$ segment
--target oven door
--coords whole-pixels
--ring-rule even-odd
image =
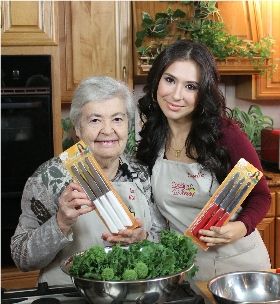
[[[10,246],[10,239],[16,228],[21,210],[20,205],[23,188],[29,176],[31,176],[38,166],[53,156],[52,116],[51,107],[51,98],[50,94],[34,95],[2,95],[1,106],[1,200],[2,222],[1,226],[2,232],[2,265],[8,264],[12,263],[9,250],[7,250]]]

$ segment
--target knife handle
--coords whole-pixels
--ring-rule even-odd
[[[217,210],[219,206],[215,203],[213,203],[205,213],[206,214],[203,214],[196,226],[191,230],[193,235],[197,235],[200,229],[202,229],[204,226]]]
[[[115,211],[112,207],[106,196],[107,195],[101,195],[103,196],[99,197],[99,201],[101,202],[103,207],[107,213],[111,218],[113,222],[116,226],[119,231],[122,230],[126,229],[126,228],[121,221]]]
[[[131,220],[123,208],[120,203],[115,196],[112,191],[110,191],[106,193],[106,196],[109,202],[115,211],[119,218],[125,227],[126,226],[132,226],[132,224],[133,224]]]
[[[221,227],[228,218],[229,218],[230,214],[227,212],[226,211],[223,215],[218,221],[215,225],[217,227]]]
[[[113,222],[110,217],[102,206],[98,198],[94,202],[96,208],[107,225],[111,233],[118,233],[119,231],[115,224]]]
[[[215,214],[213,215],[202,229],[209,230],[211,226],[216,226],[216,224],[220,219],[223,215],[225,211],[223,208],[219,208]]]

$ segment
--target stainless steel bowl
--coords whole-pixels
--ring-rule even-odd
[[[208,288],[213,295],[217,303],[225,304],[242,303],[252,304],[265,303],[280,303],[280,275],[275,273],[268,272],[254,271],[249,272],[233,272],[218,276],[212,279],[208,284]]]
[[[185,269],[178,273],[173,275],[161,277],[153,279],[129,281],[105,281],[81,278],[72,276],[69,272],[73,260],[73,256],[71,256],[61,265],[61,269],[68,275],[70,276],[76,287],[87,300],[89,303],[98,304],[107,304],[112,303],[116,304],[121,303],[155,303],[159,304],[164,302],[168,295],[186,279],[186,274],[192,269],[193,265],[187,269]]]

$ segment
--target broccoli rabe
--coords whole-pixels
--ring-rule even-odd
[[[123,274],[122,276],[123,280],[137,280],[137,274],[135,270],[133,269],[126,269]]]
[[[111,268],[107,267],[105,268],[104,268],[101,274],[101,278],[104,280],[112,280],[114,277],[114,270]]]
[[[124,248],[119,245],[113,246],[111,250],[106,253],[103,247],[97,246],[93,246],[82,254],[75,255],[69,273],[74,276],[92,278],[102,280],[127,280],[148,279],[177,273],[189,267],[195,263],[197,248],[190,238],[172,231],[165,230],[161,232],[161,238],[159,243],[155,243],[147,240],[141,241]],[[194,266],[189,274],[190,277],[193,277],[198,268]]]
[[[148,273],[148,266],[144,263],[140,261],[141,262],[137,262],[134,269],[135,270],[137,274],[137,278],[140,279],[145,279],[147,277]]]

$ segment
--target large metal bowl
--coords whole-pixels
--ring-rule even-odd
[[[69,272],[74,256],[70,256],[61,266],[61,269],[68,275],[70,276],[75,286],[87,300],[89,303],[98,304],[108,304],[112,303],[116,304],[121,303],[143,303],[141,304],[155,303],[159,304],[164,302],[170,293],[182,283],[186,278],[186,274],[192,269],[193,265],[187,269],[184,269],[179,273],[168,276],[161,277],[153,279],[129,281],[105,281],[81,278],[72,276]]]
[[[244,303],[250,304],[269,303],[280,303],[280,275],[275,273],[268,272],[254,271],[249,272],[234,272],[221,275],[214,278],[208,283],[208,288],[213,295],[217,303],[225,304]]]

